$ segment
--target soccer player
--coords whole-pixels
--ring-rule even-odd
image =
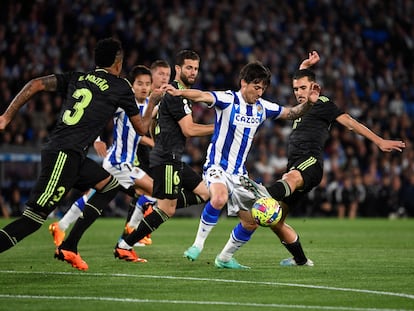
[[[267,188],[243,177],[242,182],[247,189],[254,191],[257,197],[271,196],[280,202],[282,207],[282,219],[275,225],[270,227],[293,257],[285,259],[280,262],[280,266],[313,266],[313,262],[305,256],[298,234],[285,222],[289,209],[295,207],[300,202],[304,195],[319,184],[323,175],[323,151],[332,123],[336,121],[352,131],[372,141],[384,152],[401,151],[405,148],[405,143],[397,140],[387,140],[380,137],[365,126],[354,119],[348,114],[338,108],[332,100],[325,96],[320,96],[318,100],[307,114],[293,122],[292,131],[289,138],[288,147],[288,158],[287,171],[282,178]],[[315,75],[309,68],[319,60],[319,55],[315,51],[310,54],[308,59],[302,62],[300,69],[293,75],[293,91],[299,105],[307,101],[307,94],[316,80]]]
[[[49,91],[61,93],[65,100],[57,124],[49,136],[49,142],[42,148],[41,172],[26,204],[27,208],[22,216],[10,223],[0,230],[0,253],[14,246],[20,241],[40,228],[48,216],[72,187],[83,192],[91,188],[97,189],[95,193],[89,200],[83,212],[83,218],[78,220],[74,227],[72,241],[76,234],[78,239],[100,214],[109,201],[113,199],[120,187],[118,181],[99,164],[87,157],[87,151],[119,107],[123,108],[136,131],[142,135],[148,131],[152,109],[161,97],[161,92],[153,91],[147,112],[142,116],[134,100],[134,95],[129,82],[119,77],[122,69],[123,53],[121,43],[117,40],[110,38],[98,41],[94,53],[96,69],[87,73],[75,72],[48,75],[30,80],[14,98],[4,113],[0,117],[0,130],[4,130],[21,107],[38,92]],[[58,249],[56,255],[78,269],[85,271],[88,267],[79,255],[76,243],[67,244],[67,247]]]
[[[157,204],[152,213],[146,216],[140,223],[137,229],[119,241],[114,250],[115,257],[130,261],[135,261],[136,255],[132,247],[135,243],[153,231],[175,214],[177,199],[181,191],[185,191],[188,198],[195,201],[202,198],[198,203],[208,200],[209,194],[205,184],[200,176],[181,160],[187,137],[209,135],[213,133],[213,126],[193,123],[191,101],[185,98],[173,96],[166,94],[159,105],[157,124],[155,128],[155,145],[150,154],[150,169],[154,182],[153,195],[157,200]],[[175,78],[170,87],[176,89],[189,89],[195,82],[198,74],[200,59],[198,54],[191,50],[182,50],[176,54]]]
[[[152,194],[152,178],[148,176],[144,170],[136,166],[138,160],[136,155],[138,146],[144,139],[146,144],[153,146],[153,140],[146,136],[142,136],[134,131],[132,126],[124,110],[119,107],[114,115],[113,122],[113,143],[107,152],[105,142],[95,142],[94,145],[100,155],[105,155],[103,162],[103,167],[115,177],[122,186],[121,190],[138,199],[134,201],[134,209],[136,205],[137,211],[133,221],[140,221],[144,212],[144,207],[149,204],[153,205],[156,202],[151,198],[147,196]],[[151,70],[143,65],[134,66],[128,76],[134,91],[136,104],[139,109],[142,115],[148,106],[148,100],[152,84]],[[61,220],[53,223],[49,226],[49,230],[53,236],[54,240],[56,246],[60,246],[65,235],[65,231],[81,214],[84,209],[85,204],[95,191],[91,189],[75,202]],[[103,150],[99,152],[100,148],[96,148],[98,146],[103,146]],[[150,243],[146,239],[145,243]]]
[[[236,91],[217,91],[205,92],[198,90],[179,90],[168,88],[168,92],[175,96],[181,96],[197,102],[204,102],[215,108],[216,117],[214,133],[209,147],[204,169],[204,178],[207,183],[210,193],[210,200],[203,209],[195,241],[191,247],[184,252],[184,256],[191,260],[196,260],[202,251],[206,238],[218,221],[221,210],[227,203],[228,216],[239,216],[240,222],[233,230],[229,240],[224,248],[215,259],[215,266],[219,268],[242,269],[249,268],[241,264],[233,257],[233,253],[248,241],[258,226],[251,215],[250,209],[256,197],[241,185],[239,177],[248,175],[245,164],[255,134],[260,125],[267,119],[295,119],[301,116],[312,107],[319,94],[319,85],[313,84],[304,95],[304,101],[299,105],[293,108],[283,107],[275,103],[266,100],[261,97],[270,83],[271,75],[269,69],[259,62],[250,62],[240,70],[240,89]]]

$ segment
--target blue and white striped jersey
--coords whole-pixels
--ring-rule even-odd
[[[236,92],[232,91],[215,91],[211,92],[215,99],[214,103],[216,116],[214,133],[207,151],[206,161],[204,165],[204,171],[212,165],[220,165],[228,174],[243,175],[247,174],[245,163],[248,154],[255,134],[262,123],[267,119],[277,119],[284,108],[275,103],[260,98],[254,105],[247,104],[244,100],[240,91]]]
[[[142,136],[137,133],[134,128],[124,110],[118,108],[114,115],[113,122],[114,122],[113,131],[113,143],[109,149],[106,157],[112,165],[121,164],[119,163],[127,162],[135,165],[137,149]],[[147,108],[149,99],[147,98],[144,103],[136,103],[142,116]]]

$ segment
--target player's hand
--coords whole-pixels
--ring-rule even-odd
[[[318,62],[319,62],[320,58],[318,53],[315,51],[313,51],[309,53],[309,55],[308,59],[303,60],[303,61],[300,66],[299,69],[306,69],[312,66]]]
[[[102,158],[106,157],[107,151],[107,147],[105,142],[101,141],[95,141],[94,144],[94,148],[98,156],[102,157]]]
[[[312,83],[310,87],[310,90],[308,98],[308,102],[313,103],[313,104],[316,103],[320,95],[321,89],[320,85],[317,83]]]
[[[156,103],[160,102],[165,92],[162,89],[163,87],[159,88],[157,88],[152,90],[150,95],[149,100],[155,103]]]
[[[173,96],[179,96],[181,95],[180,90],[176,88],[170,84],[168,84],[161,87],[161,89],[165,92]]]
[[[387,140],[383,139],[378,145],[379,148],[384,152],[392,152],[390,151],[396,150],[400,152],[401,152],[404,150],[402,149],[406,147],[406,144],[402,141]]]

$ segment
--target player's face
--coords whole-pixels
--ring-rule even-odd
[[[312,85],[311,81],[306,77],[301,77],[303,78],[293,80],[293,89],[297,102],[301,104],[308,101],[308,97],[311,85]]]
[[[137,77],[136,75],[134,82],[132,86],[135,93],[135,98],[139,101],[137,102],[142,102],[149,96],[151,89],[151,83],[152,83],[150,75],[138,75]]]
[[[190,87],[195,84],[196,79],[198,74],[199,66],[199,60],[185,59],[184,62],[185,63],[181,66],[176,66],[177,73],[179,74],[179,77],[181,81],[185,86]]]
[[[169,83],[171,74],[171,68],[163,67],[156,67],[152,72],[153,84],[153,88],[159,88],[163,85]]]
[[[254,104],[263,94],[266,88],[263,82],[255,83],[247,83],[243,80],[241,80],[241,92],[244,99],[248,104]]]

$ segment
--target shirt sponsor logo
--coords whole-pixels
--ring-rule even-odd
[[[235,114],[234,121],[233,123],[236,125],[241,125],[245,127],[257,127],[261,122],[261,118],[257,116],[249,116],[241,114]]]

